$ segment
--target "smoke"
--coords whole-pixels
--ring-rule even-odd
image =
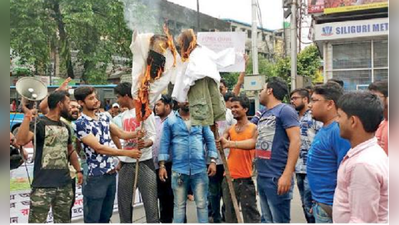
[[[142,0],[120,0],[124,5],[124,16],[127,27],[132,31],[136,31],[140,33],[149,33],[147,32],[158,33],[160,30],[161,32],[162,24],[160,24],[161,19],[156,16],[160,14],[158,3],[157,5],[156,1],[146,1],[147,4],[149,4],[148,6],[142,3]]]

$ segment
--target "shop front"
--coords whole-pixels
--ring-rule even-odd
[[[322,53],[324,64],[324,81],[333,78],[343,80],[345,90],[358,90],[367,89],[368,85],[374,81],[388,79],[388,44],[389,20],[386,16],[385,18],[378,18],[363,20],[355,20],[317,24],[314,27],[314,40]]]

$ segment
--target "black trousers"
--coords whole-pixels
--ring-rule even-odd
[[[172,223],[173,221],[174,198],[173,191],[171,186],[172,168],[172,163],[168,161],[165,165],[167,171],[168,177],[165,182],[164,182],[160,180],[158,174],[159,174],[159,170],[160,169],[156,170],[157,178],[158,196],[160,204],[160,222],[163,223]]]
[[[259,212],[257,208],[255,187],[252,178],[243,178],[241,179],[234,179],[233,182],[234,189],[236,196],[238,204],[241,205],[241,209],[244,223],[260,223],[260,216]],[[237,220],[231,197],[226,178],[225,177],[222,184],[223,196],[223,200],[225,204],[225,209],[226,223],[237,223]]]

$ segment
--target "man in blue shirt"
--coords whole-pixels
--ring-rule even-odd
[[[331,81],[323,85],[315,86],[311,99],[310,107],[314,119],[324,123],[323,127],[319,130],[312,143],[308,153],[307,172],[309,184],[314,202],[312,209],[316,223],[332,223],[332,209],[333,201],[337,180],[337,173],[340,163],[350,148],[350,143],[346,140],[340,137],[340,129],[336,121],[337,113],[337,101],[343,94],[343,88],[338,84]]]
[[[261,208],[261,222],[268,223],[290,223],[290,204],[292,199],[293,185],[294,185],[293,176],[295,169],[295,165],[298,158],[301,143],[298,116],[294,109],[289,105],[281,102],[288,93],[288,87],[286,82],[280,78],[276,77],[272,77],[268,81],[264,88],[259,95],[260,103],[266,107],[259,115],[258,128],[253,139],[242,141],[237,141],[229,144],[241,149],[256,149],[256,167],[258,171],[257,182]],[[226,140],[221,139],[223,145],[225,145]]]
[[[185,219],[187,194],[190,185],[194,195],[197,208],[198,223],[208,223],[208,207],[207,200],[209,179],[207,175],[212,176],[216,174],[216,159],[218,156],[214,136],[209,126],[191,126],[189,108],[188,103],[179,103],[179,111],[170,116],[164,123],[163,131],[158,158],[159,162],[159,176],[161,181],[165,182],[168,177],[165,167],[165,162],[170,158],[169,149],[172,149],[172,186],[174,197],[174,214],[173,223],[183,223]],[[212,159],[207,171],[204,144],[206,144],[209,158]]]
[[[316,121],[312,118],[312,114],[309,108],[310,95],[308,90],[304,88],[299,88],[291,92],[290,97],[291,103],[297,111],[299,116],[301,136],[301,147],[299,157],[295,169],[296,176],[298,189],[300,194],[305,217],[308,223],[314,223],[315,221],[312,213],[310,213],[313,204],[312,200],[311,191],[309,186],[306,172],[307,164],[307,157],[310,146],[318,130],[322,127],[322,123]]]

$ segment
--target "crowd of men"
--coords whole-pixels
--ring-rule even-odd
[[[295,179],[299,190],[304,214],[307,223],[388,222],[388,81],[378,81],[371,84],[368,91],[345,93],[339,82],[332,80],[309,89],[301,88],[289,93],[287,83],[278,77],[269,78],[259,96],[260,102],[264,107],[249,121],[248,116],[250,101],[235,87],[232,92],[226,92],[224,82],[220,89],[226,103],[226,121],[217,122],[219,133],[215,135],[209,126],[191,125],[189,102],[174,102],[170,96],[164,95],[156,102],[153,114],[141,123],[136,118],[130,83],[120,83],[114,89],[119,107],[127,109],[120,114],[113,117],[99,111],[100,103],[92,86],[82,86],[74,90],[74,101],[69,96],[67,81],[40,103],[40,109],[44,116],[34,118],[29,110],[25,110],[25,116],[14,143],[23,146],[36,138],[36,146],[29,218],[29,223],[45,223],[51,205],[55,222],[70,223],[76,183],[83,186],[84,223],[110,223],[117,192],[120,223],[133,223],[133,185],[138,164],[137,187],[141,194],[147,223],[182,223],[187,221],[186,210],[187,196],[190,190],[194,194],[198,223],[219,222],[236,223],[237,219],[218,148],[225,152],[235,194],[245,223],[289,223]],[[37,131],[33,134],[33,123],[37,123]],[[282,103],[288,98],[290,103]],[[238,82],[243,80],[242,74]],[[257,204],[259,198],[260,211]]]

